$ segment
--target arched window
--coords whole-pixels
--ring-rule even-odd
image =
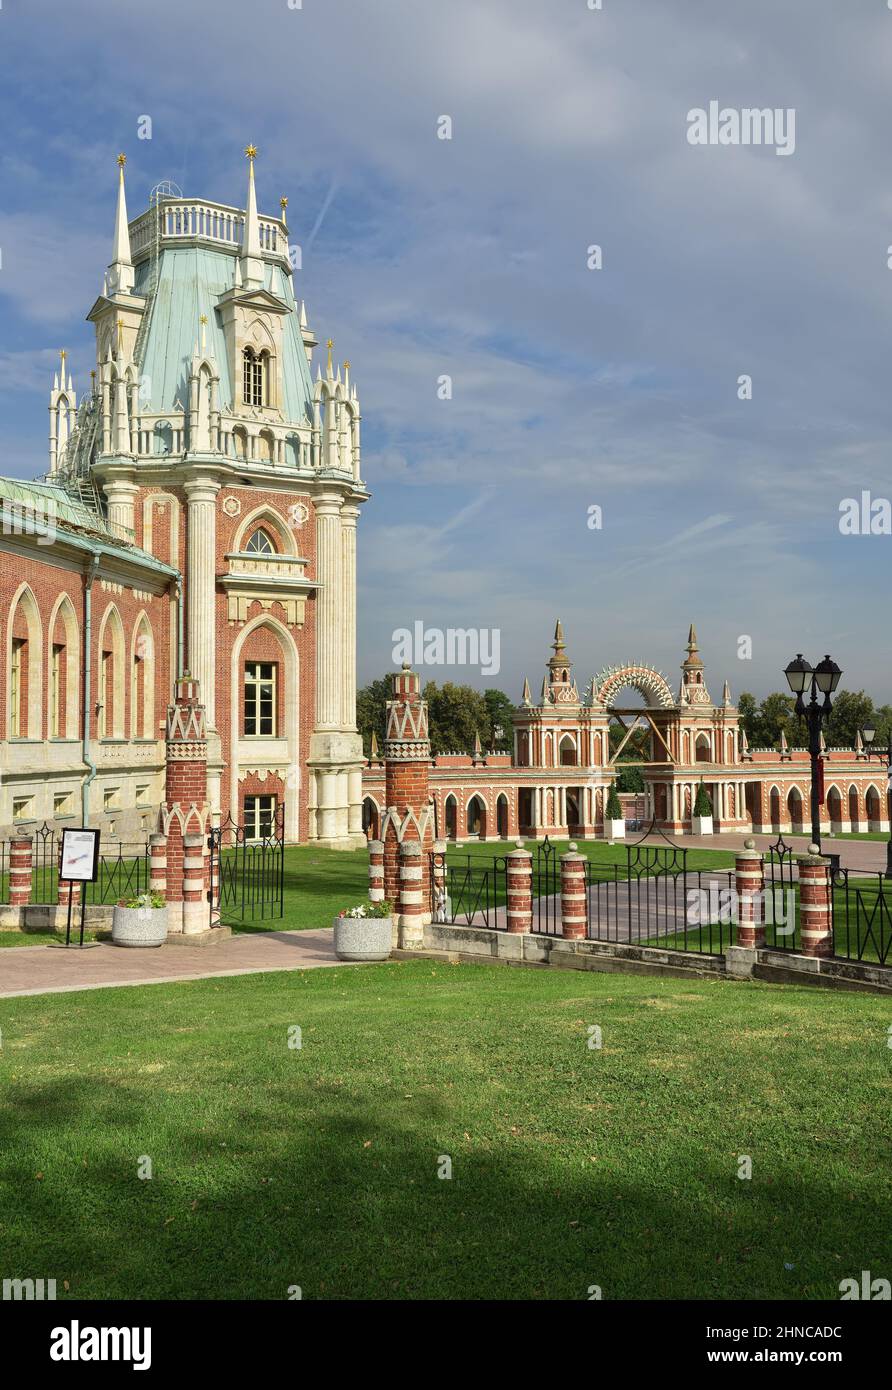
[[[171,424],[167,421],[157,421],[154,426],[153,433],[153,452],[155,456],[168,456],[172,453],[173,433]]]
[[[154,653],[152,632],[147,617],[143,614],[134,633],[132,654],[131,691],[131,737],[139,739],[148,739],[154,736]]]
[[[269,532],[262,528],[258,528],[251,536],[247,542],[245,548],[246,553],[267,554],[276,554],[276,549]]]
[[[243,350],[243,400],[246,405],[262,407],[265,403],[265,394],[264,369],[268,362],[268,354],[257,355],[250,347]]]
[[[79,631],[72,604],[67,596],[63,596],[55,607],[51,623],[48,676],[48,732],[50,738],[72,738],[77,734],[79,705],[78,675],[79,671]]]
[[[7,708],[8,737],[37,739],[42,735],[42,631],[39,613],[33,593],[25,585],[15,601],[9,622]]]
[[[246,431],[240,428],[235,428],[232,435],[234,451],[236,459],[245,460],[247,457],[247,435]]]
[[[99,653],[99,703],[98,734],[99,738],[120,739],[125,738],[125,725],[124,706],[125,701],[124,638],[122,622],[116,607],[112,605],[106,612],[102,625],[98,647]]]

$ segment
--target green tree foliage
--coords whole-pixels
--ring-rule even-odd
[[[833,699],[833,706],[825,732],[827,745],[833,747],[853,747],[857,732],[867,724],[872,722],[876,728],[878,723],[871,698],[863,692],[841,691]],[[876,743],[880,743],[881,739],[878,728]]]
[[[616,784],[612,783],[608,794],[606,806],[606,818],[609,820],[619,820],[623,819],[623,813],[617,790]]]
[[[490,733],[490,715],[483,695],[471,687],[445,682],[441,687],[431,680],[425,685],[423,693],[428,702],[431,747],[434,754],[452,752],[473,752],[475,736],[478,732],[484,749]]]
[[[616,785],[618,790],[624,793],[634,793],[643,792],[645,785],[643,771],[640,766],[623,767],[624,762],[637,763],[649,761],[651,757],[651,730],[640,725],[633,730],[615,764],[617,773]],[[612,721],[607,729],[611,754],[618,748],[626,734],[626,729],[617,721]]]
[[[755,734],[758,717],[758,711],[757,702],[753,694],[749,692],[741,692],[737,704],[739,716],[739,724],[751,746],[755,746]]]
[[[495,688],[485,689],[483,697],[488,712],[489,722],[488,738],[481,735],[485,751],[490,748],[494,751],[513,751],[513,728],[512,719],[514,704],[504,692]]]
[[[390,675],[386,675],[369,683],[357,692],[357,727],[362,737],[365,756],[369,756],[371,748],[371,738],[373,731],[377,734],[379,750],[382,757],[386,725],[386,703],[392,696],[392,679]]]
[[[701,817],[711,817],[713,813],[712,803],[701,778],[696,795],[693,810],[694,816]]]

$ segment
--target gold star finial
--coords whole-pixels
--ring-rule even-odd
[[[280,197],[280,205],[284,213],[289,201],[287,196]]]
[[[202,314],[199,321],[201,325],[206,325],[208,321],[207,315]]]
[[[249,143],[246,147],[244,152],[247,158],[252,161],[256,158],[258,152],[256,147],[253,143]]]
[[[117,162],[122,171],[127,161],[126,153],[120,152],[117,158]]]
[[[328,351],[328,359],[327,366],[328,376],[331,377],[332,373],[332,351],[334,344],[333,339],[329,338],[326,344]]]
[[[67,357],[67,352],[63,347],[60,351],[60,357],[63,365]]]
[[[117,321],[118,337],[118,344],[119,348],[122,347],[123,332],[124,328],[124,321],[120,317]]]
[[[347,360],[346,359],[343,365],[345,371],[349,371],[351,363]]]

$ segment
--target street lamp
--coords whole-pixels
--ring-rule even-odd
[[[795,710],[797,715],[806,720],[809,734],[809,750],[811,765],[810,805],[812,826],[812,842],[821,850],[820,807],[823,792],[820,752],[820,735],[823,721],[828,718],[832,708],[831,696],[835,691],[843,674],[840,668],[827,654],[814,669],[800,652],[784,670],[791,691],[796,697]],[[804,698],[807,690],[810,697],[807,703]],[[818,701],[819,694],[823,696],[823,701]]]
[[[868,759],[876,758],[886,763],[887,773],[887,816],[889,815],[890,797],[892,790],[892,728],[887,735],[887,747],[873,751],[872,746],[876,736],[876,727],[868,724],[862,728],[862,739]],[[892,828],[890,828],[890,837],[887,843],[886,866],[885,875],[886,879],[892,879]]]

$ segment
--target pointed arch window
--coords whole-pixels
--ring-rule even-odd
[[[261,407],[265,404],[265,379],[266,354],[257,355],[250,347],[243,350],[243,400],[246,405]]]
[[[246,553],[269,555],[277,553],[276,548],[268,531],[262,528],[257,528],[250,537],[245,547]]]

